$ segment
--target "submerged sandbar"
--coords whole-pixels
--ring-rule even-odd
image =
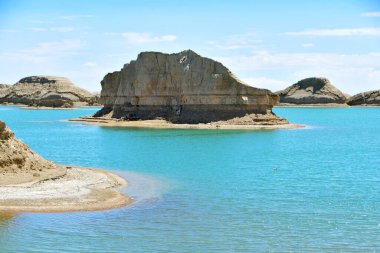
[[[290,129],[294,129],[306,127],[304,125],[288,123],[287,121],[282,123],[277,123],[271,124],[269,118],[262,119],[262,121],[253,122],[250,114],[245,117],[241,117],[225,121],[219,121],[207,123],[189,124],[185,124],[173,123],[164,119],[142,120],[131,121],[100,117],[82,117],[74,119],[70,119],[69,121],[101,126],[118,127],[143,128],[168,129],[212,129],[235,130],[259,130]],[[269,117],[271,116],[265,115],[262,117]],[[277,121],[277,117],[275,120]]]
[[[83,211],[90,211],[111,209],[121,207],[129,204],[133,201],[129,197],[122,194],[117,189],[127,185],[126,181],[122,178],[114,174],[104,171],[74,166],[65,166],[66,173],[57,177],[43,180],[39,180],[29,183],[13,185],[0,185],[0,212],[60,212]]]

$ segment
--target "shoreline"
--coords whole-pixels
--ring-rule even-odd
[[[83,108],[101,108],[101,106],[94,106],[85,105],[81,106],[77,106],[65,108],[66,107],[55,107],[37,106],[20,106],[20,109],[27,110],[73,110]]]
[[[63,107],[56,107],[38,106],[30,106],[23,104],[0,104],[0,106],[8,107],[19,107],[19,109],[28,110],[73,110],[83,108],[100,108],[103,106],[101,105],[80,105],[67,108]]]
[[[275,105],[274,108],[297,108],[347,108],[366,107],[364,108],[371,107],[380,107],[380,105],[364,104],[360,105],[356,105],[338,104],[278,104],[280,105]]]
[[[346,104],[329,103],[323,104],[296,104],[284,103],[280,103],[280,104],[273,106],[276,107],[292,107],[309,108],[340,108],[353,107]]]
[[[114,119],[97,117],[79,117],[81,118],[69,119],[70,122],[77,122],[85,124],[92,125],[110,127],[123,127],[136,128],[159,129],[200,129],[241,130],[265,130],[288,129],[295,129],[304,128],[305,126],[300,124],[296,124],[290,123],[268,125],[264,124],[233,124],[225,121],[221,122],[202,123],[194,124],[178,124],[169,122],[165,120],[158,119],[152,120],[123,121],[123,120]]]
[[[66,168],[66,173],[58,177],[42,180],[38,180],[27,184],[13,185],[0,185],[0,213],[39,212],[69,212],[106,210],[123,207],[132,203],[132,198],[121,193],[118,189],[127,186],[127,181],[118,175],[102,170],[95,169],[76,166],[62,166]]]

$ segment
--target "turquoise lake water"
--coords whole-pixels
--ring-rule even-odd
[[[109,128],[90,126],[64,121],[70,118],[92,114],[97,109],[87,108],[75,110],[23,110],[16,107],[0,106],[0,119],[6,122],[19,138],[44,157],[58,163],[108,169],[125,176],[129,181],[130,187],[124,190],[134,198],[135,203],[128,207],[109,211],[47,214],[25,213],[12,218],[0,220],[0,252],[240,252],[380,252],[380,108],[274,108],[275,113],[296,123],[307,124],[309,128],[294,130],[251,131],[195,130],[160,130]]]

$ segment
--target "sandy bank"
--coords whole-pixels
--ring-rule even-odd
[[[303,128],[303,125],[289,123],[275,124],[262,123],[258,122],[253,124],[250,120],[244,121],[244,117],[239,119],[239,122],[233,119],[228,121],[221,121],[208,123],[190,124],[180,124],[172,123],[168,121],[159,119],[151,120],[146,120],[128,121],[106,118],[96,117],[80,117],[82,118],[70,119],[69,121],[77,122],[81,122],[87,124],[91,124],[100,126],[119,127],[144,128],[167,129],[212,129],[235,130],[258,130],[269,129],[290,129]]]
[[[57,177],[44,180],[35,181],[30,183],[11,185],[0,185],[0,212],[55,212],[88,211],[111,209],[127,205],[132,202],[130,198],[117,191],[118,188],[126,185],[126,181],[118,176],[108,172],[87,168],[66,166],[66,173]]]
[[[285,103],[281,103],[273,107],[292,107],[309,108],[314,108],[314,107],[318,108],[322,108],[327,107],[325,108],[338,107],[350,107],[349,105],[345,104],[332,103],[318,104],[295,104]]]

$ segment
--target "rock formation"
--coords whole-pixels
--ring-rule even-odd
[[[36,180],[36,179],[41,180],[58,177],[65,174],[65,170],[51,162],[44,159],[33,151],[26,145],[16,138],[12,132],[7,128],[4,122],[0,121],[0,185],[11,184],[11,185],[32,182]]]
[[[47,212],[80,211],[102,210],[116,208],[131,203],[131,199],[116,190],[121,186],[126,185],[125,180],[117,176],[105,171],[100,171],[93,169],[58,165],[44,159],[33,151],[26,145],[17,139],[14,135],[6,126],[4,122],[0,121],[0,214],[4,212]]]
[[[203,123],[242,117],[248,114],[272,114],[271,109],[278,101],[278,96],[268,90],[255,88],[245,84],[238,79],[222,64],[211,59],[202,57],[191,50],[187,50],[179,53],[167,54],[156,52],[144,52],[139,54],[137,59],[127,64],[119,71],[107,74],[101,82],[102,88],[100,101],[105,107],[93,116],[98,117],[106,115],[115,118],[124,118],[128,120],[163,118],[172,122],[181,123]]]
[[[71,107],[74,102],[82,102],[93,103],[97,100],[95,95],[85,90],[75,86],[71,81],[64,77],[44,76],[31,76],[22,79],[12,86],[0,86],[0,103],[17,103],[29,105],[53,107]]]
[[[276,92],[280,97],[280,103],[299,104],[324,104],[329,103],[344,104],[347,98],[342,92],[332,85],[328,79],[324,78],[313,77],[311,78],[304,79],[290,86],[284,90]]]
[[[373,90],[375,91],[370,91],[357,94],[349,98],[347,102],[348,105],[380,105],[380,90]]]

